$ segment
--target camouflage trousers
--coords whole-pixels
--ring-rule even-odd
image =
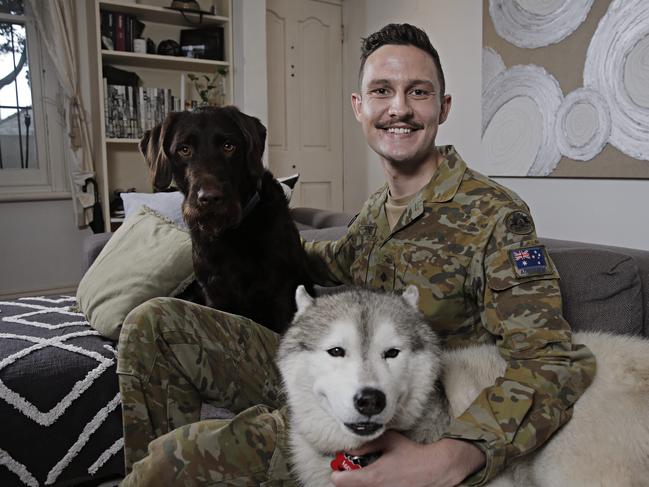
[[[172,298],[157,298],[140,305],[128,315],[123,325],[119,343],[118,375],[122,400],[125,462],[127,475],[121,486],[210,486],[217,485],[240,486],[273,486],[296,485],[291,479],[288,468],[286,410],[282,396],[280,376],[274,361],[278,335],[248,319]],[[231,420],[199,420],[203,402],[240,413]]]

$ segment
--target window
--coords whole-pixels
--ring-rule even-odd
[[[43,56],[44,52],[33,20],[23,0],[0,0],[0,200],[23,199],[46,193],[61,193],[67,191],[65,171],[65,131],[63,127],[63,98],[50,61]]]

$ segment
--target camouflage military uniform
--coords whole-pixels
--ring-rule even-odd
[[[480,485],[492,478],[512,459],[538,447],[571,417],[573,404],[589,385],[595,373],[595,359],[585,346],[571,344],[571,328],[562,316],[558,275],[544,249],[537,240],[527,206],[515,194],[469,168],[451,146],[439,147],[444,160],[430,182],[413,199],[393,230],[389,228],[384,208],[388,192],[387,184],[371,196],[343,238],[336,242],[316,242],[307,245],[311,268],[321,284],[339,283],[397,292],[414,283],[419,289],[421,309],[449,348],[495,341],[508,366],[504,375],[492,387],[485,389],[465,412],[453,422],[445,436],[474,441],[486,454],[487,466],[467,480],[468,485]],[[540,265],[529,256],[539,256]]]
[[[157,298],[142,304],[127,316],[120,335],[118,369],[122,405],[127,477],[121,486],[206,486],[219,485],[242,486],[294,486],[287,469],[286,432],[286,416],[279,374],[274,361],[279,335],[247,319],[173,298]],[[201,407],[204,402],[242,412],[232,420],[200,420]]]
[[[495,341],[509,365],[503,378],[482,393],[463,415],[453,422],[446,436],[474,441],[486,453],[487,466],[468,480],[478,486],[499,472],[509,460],[539,446],[570,417],[572,405],[591,381],[595,370],[594,359],[586,347],[571,344],[570,328],[561,315],[561,299],[555,270],[538,243],[525,204],[512,193],[467,168],[453,147],[442,147],[443,162],[432,180],[411,202],[394,229],[390,231],[384,209],[387,186],[372,195],[344,237],[336,242],[306,243],[313,278],[322,285],[345,284],[399,292],[409,283],[419,286],[421,307],[448,347]],[[172,299],[156,299],[142,305],[127,317],[120,339],[118,370],[122,395],[127,470],[134,469],[124,485],[287,485],[291,483],[286,466],[286,415],[279,387],[279,377],[273,359],[278,339],[273,333],[246,319]],[[199,421],[200,402],[204,401],[243,412],[231,421]],[[516,265],[513,252],[535,250],[542,252],[547,262],[530,273]]]

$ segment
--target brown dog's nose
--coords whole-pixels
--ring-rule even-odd
[[[222,198],[222,194],[219,190],[212,188],[203,188],[199,190],[199,191],[197,196],[198,200],[201,205],[208,205],[216,203]]]

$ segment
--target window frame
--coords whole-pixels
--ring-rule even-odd
[[[32,121],[35,133],[38,168],[30,169],[0,169],[0,201],[21,201],[71,198],[68,182],[69,150],[66,150],[68,138],[65,127],[65,96],[56,75],[55,67],[43,47],[41,37],[37,29],[35,20],[29,15],[30,4],[25,1],[25,15],[15,15],[0,13],[0,22],[24,25],[27,44],[28,62],[32,87]]]

